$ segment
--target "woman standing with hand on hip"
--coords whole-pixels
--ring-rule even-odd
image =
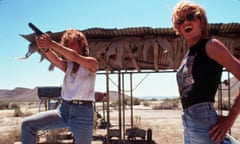
[[[220,144],[228,131],[232,126],[240,111],[240,96],[236,97],[235,102],[227,116],[217,116],[216,110],[215,110],[213,105],[217,89],[221,79],[222,69],[224,67],[230,72],[240,81],[240,61],[233,56],[222,42],[216,39],[208,37],[207,19],[205,11],[200,5],[187,1],[180,1],[175,8],[172,16],[173,26],[175,30],[188,44],[189,48],[177,72],[177,79],[183,110],[183,115],[182,117],[184,129],[184,144]]]
[[[37,47],[44,52],[46,57],[56,66],[65,73],[63,81],[61,96],[62,96],[62,102],[56,110],[52,110],[39,113],[31,116],[24,119],[22,123],[22,132],[21,136],[23,144],[35,144],[37,136],[37,131],[42,130],[54,129],[61,128],[69,127],[73,134],[75,143],[78,144],[90,144],[92,139],[93,119],[93,103],[95,100],[95,84],[96,72],[98,68],[98,64],[96,59],[89,56],[89,50],[87,40],[85,36],[82,32],[72,29],[70,29],[65,31],[61,39],[61,43],[58,43],[52,40],[48,34],[44,34],[36,38]],[[59,57],[55,52],[61,54],[64,58]]]

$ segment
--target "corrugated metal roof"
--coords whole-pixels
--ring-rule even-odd
[[[238,23],[229,23],[227,24],[219,23],[217,24],[209,24],[209,33],[212,35],[218,35],[231,34],[235,34],[239,36],[240,34],[240,24]]]
[[[130,28],[116,29],[97,28],[92,28],[84,30],[83,31],[88,38],[109,38],[127,36],[137,36],[139,37],[149,35],[161,35],[176,36],[174,30],[171,28],[159,28],[141,27],[134,27]],[[233,34],[240,35],[240,24],[238,23],[231,23],[225,24],[221,23],[217,23],[215,24],[209,24],[208,27],[210,36],[211,35],[218,35]]]

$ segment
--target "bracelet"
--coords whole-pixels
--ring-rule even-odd
[[[43,53],[47,53],[49,50],[49,48],[42,48],[41,51]]]

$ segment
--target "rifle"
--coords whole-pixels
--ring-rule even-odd
[[[34,32],[37,36],[39,36],[45,33],[42,32],[42,31],[33,24],[30,22],[29,21],[28,25]]]

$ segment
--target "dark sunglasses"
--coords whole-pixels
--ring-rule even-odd
[[[176,24],[180,25],[184,23],[185,21],[186,20],[191,21],[195,20],[196,17],[200,17],[199,18],[201,17],[195,15],[195,13],[190,13],[189,15],[188,13],[184,19],[178,19],[176,20]]]

